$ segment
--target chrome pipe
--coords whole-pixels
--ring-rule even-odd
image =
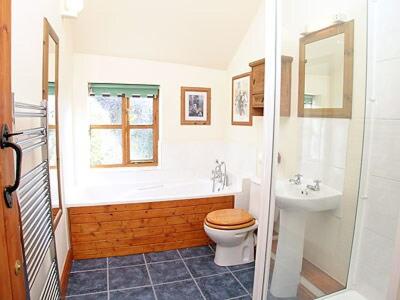
[[[36,105],[27,103],[19,102],[14,102],[14,107],[19,108],[25,109],[38,110],[45,110],[48,108],[44,105]]]
[[[47,160],[45,160],[39,164],[32,169],[30,170],[22,176],[21,177],[21,185],[25,184],[23,182],[28,179],[31,175],[35,174],[38,170],[46,166],[47,162]]]

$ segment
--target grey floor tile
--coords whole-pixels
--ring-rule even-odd
[[[196,281],[207,300],[220,300],[247,295],[246,291],[242,288],[235,278],[229,273],[223,274],[212,276],[200,278],[196,279]]]
[[[70,296],[66,297],[66,299],[75,300],[107,300],[108,298],[108,293],[106,292],[101,292],[103,293],[87,294],[88,295]]]
[[[203,256],[201,257],[192,258],[188,259],[185,259],[185,262],[193,276],[194,278],[198,277],[211,275],[218,274],[226,272],[228,272],[228,268],[219,266],[214,263],[214,256]]]
[[[158,285],[154,287],[158,300],[188,300],[186,299],[195,300],[199,300],[203,299],[199,290],[193,280],[184,281],[173,283]]]
[[[201,246],[199,247],[187,248],[178,250],[182,256],[183,258],[187,258],[201,256],[208,255],[212,255],[214,254],[212,250],[211,250],[209,246]]]
[[[155,298],[153,290],[151,286],[149,287],[144,287],[131,289],[115,291],[111,291],[110,294],[110,300],[153,300],[157,299]]]
[[[68,285],[68,295],[76,295],[90,293],[100,292],[107,291],[107,270],[100,270],[98,271],[92,271],[72,273],[70,275]]]
[[[144,259],[143,254],[139,254],[135,255],[121,256],[114,257],[110,257],[108,260],[108,264],[109,268],[138,265],[146,263],[144,261]]]
[[[146,262],[149,263],[156,262],[160,262],[164,261],[180,259],[180,257],[177,251],[178,250],[168,250],[170,251],[155,252],[151,253],[147,253],[145,254]]]
[[[243,269],[254,268],[255,266],[255,262],[253,262],[249,263],[243,264],[232,266],[227,267],[232,271],[242,270]]]
[[[254,274],[254,269],[244,269],[246,270],[242,270],[233,272],[233,273],[236,277],[242,284],[247,290],[251,295],[253,290]]]
[[[191,278],[191,277],[184,264],[182,260],[177,261],[173,261],[157,263],[149,264],[148,266],[151,278],[154,284],[166,283],[168,282],[185,280]]]
[[[97,258],[95,259],[91,259],[75,260],[73,261],[72,268],[71,272],[82,271],[92,270],[101,269],[106,269],[107,267],[107,262],[106,258]]]
[[[112,290],[129,288],[147,286],[145,285],[150,285],[150,281],[147,270],[145,265],[125,267],[114,269],[109,269],[109,289]]]
[[[238,297],[240,298],[235,298],[235,300],[251,300],[252,298],[251,297],[247,295],[248,296]]]

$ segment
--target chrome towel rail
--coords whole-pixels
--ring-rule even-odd
[[[44,169],[45,170],[46,170],[47,164],[47,160],[43,160],[43,161],[27,172],[23,175],[22,175],[20,180],[21,182],[21,186],[22,186],[33,176],[38,172],[39,172]]]
[[[41,289],[40,300],[47,300],[60,299],[60,288],[55,243],[52,220],[51,199],[48,158],[48,151],[41,146],[47,146],[48,138],[47,104],[43,100],[40,105],[31,104],[19,102],[14,102],[14,117],[27,117],[40,118],[40,125],[34,128],[28,128],[12,135],[13,141],[23,154],[38,149],[45,150],[38,152],[42,159],[41,162],[29,170],[20,178],[18,190],[17,189],[20,207],[22,232],[26,272],[29,290],[33,290]],[[53,262],[47,272],[47,277],[38,276],[39,272],[42,274],[43,268],[49,265],[43,261],[50,259]]]
[[[41,105],[36,105],[27,103],[19,102],[14,102],[14,107],[17,108],[28,109],[33,110],[37,110],[46,111],[47,109],[46,105],[43,104],[45,103],[43,100]]]
[[[59,282],[57,277],[58,275],[56,268],[57,268],[57,264],[54,260],[50,267],[44,287],[39,299],[42,300],[51,300],[60,299],[61,295],[60,296]]]
[[[15,102],[14,105],[14,111],[15,109],[14,116],[17,117],[46,117],[47,115],[47,111],[46,102],[42,101],[42,105],[37,105],[19,102]]]

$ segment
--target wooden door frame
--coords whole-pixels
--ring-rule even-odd
[[[7,149],[0,149],[0,186],[1,190],[0,203],[0,276],[1,280],[0,289],[0,299],[27,299],[27,291],[25,283],[26,280],[24,268],[17,276],[15,264],[18,259],[24,266],[22,247],[20,215],[18,202],[14,192],[13,197],[13,208],[8,208],[5,203],[3,192],[4,187],[13,183],[14,177],[14,162],[12,150]],[[11,82],[11,0],[0,0],[0,124],[7,124],[12,132],[12,105]]]

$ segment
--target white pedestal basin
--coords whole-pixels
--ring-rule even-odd
[[[342,194],[334,189],[322,184],[319,191],[314,191],[307,189],[307,180],[304,184],[298,185],[291,183],[287,180],[278,180],[276,184],[276,204],[280,211],[280,222],[278,244],[270,291],[273,296],[278,297],[296,297],[297,293],[297,289],[300,282],[300,274],[302,266],[305,228],[307,215],[310,213],[336,209],[339,205]]]

